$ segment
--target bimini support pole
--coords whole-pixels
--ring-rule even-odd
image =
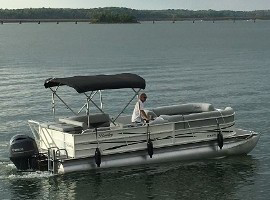
[[[52,104],[53,118],[55,118],[55,96],[57,89],[58,91],[59,85],[54,91],[51,87],[50,89],[52,92]]]
[[[124,111],[129,105],[133,100],[139,93],[141,90],[140,88],[137,92],[134,88],[132,88],[135,93],[134,95],[124,108],[122,110],[113,121],[113,124]]]
[[[89,129],[90,127],[90,101],[88,97],[87,99],[86,111],[87,117],[87,123]]]
[[[93,102],[92,99],[95,95],[97,92],[97,90],[93,95],[93,90],[89,96],[85,93],[84,93],[87,98],[86,102],[83,107],[82,107],[78,113],[78,115],[85,106],[86,106],[87,122],[88,128],[90,128],[90,102]]]
[[[103,108],[102,97],[100,97],[101,103],[101,108],[92,100],[93,96],[97,93],[94,93],[91,97],[91,95],[89,96],[85,93],[84,93],[87,98],[87,110],[89,109],[90,103],[91,102],[101,113],[105,114],[103,110],[102,110]],[[141,90],[140,88],[137,92],[133,87],[132,90],[133,90],[135,94],[134,95],[131,99],[127,104],[115,118],[115,119],[112,120],[111,118],[109,119],[111,123],[112,122],[115,126],[116,124],[115,122],[118,118],[130,104],[133,100],[139,93]],[[99,89],[100,94],[101,96],[101,92]],[[88,117],[89,119],[89,114]],[[88,122],[89,124],[89,121]]]
[[[87,106],[87,100],[86,102],[80,109],[77,114],[80,114],[83,109]],[[93,91],[92,91],[89,97],[87,95],[87,98],[91,97],[89,98],[93,98],[93,97],[96,93],[96,91],[93,95]]]
[[[100,98],[100,108],[103,109],[103,101],[102,94],[101,90],[99,90]]]
[[[54,100],[55,93],[52,92],[52,108],[53,116],[55,119],[55,98]]]
[[[91,102],[101,113],[105,114],[103,110],[91,99],[93,98],[89,96],[85,93],[84,93],[87,98],[87,99],[89,102],[90,103]],[[116,125],[114,121],[110,119],[109,120],[115,125]],[[90,118],[89,115],[88,118]]]
[[[55,105],[55,96],[56,92],[59,87],[59,86],[54,90],[50,88],[52,92],[52,108],[53,116],[55,119],[55,110],[56,112]]]
[[[55,96],[69,109],[72,113],[73,111],[73,114],[77,115],[77,113],[70,108],[67,104],[68,103],[63,102],[65,101],[56,93],[57,88],[55,91],[51,88],[49,89],[54,93],[54,97]]]

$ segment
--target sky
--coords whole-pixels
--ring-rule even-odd
[[[123,7],[135,9],[146,10],[176,9],[202,10],[206,10],[210,9],[217,10],[239,10],[243,11],[262,10],[270,10],[270,0],[0,0],[0,8],[4,9],[29,8],[39,8],[43,7],[48,8],[85,8],[112,7]]]

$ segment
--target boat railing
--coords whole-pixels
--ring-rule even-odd
[[[235,120],[227,121],[226,123],[226,118],[234,116],[234,112],[233,114],[225,115],[217,117],[211,117],[200,119],[192,119],[183,121],[169,122],[162,123],[158,124],[152,124],[154,125],[149,124],[149,129],[151,133],[149,134],[159,134],[172,131],[172,135],[176,131],[187,131],[189,134],[192,133],[194,134],[198,129],[206,129],[208,128],[210,130],[219,131],[219,129],[223,129],[231,127],[235,124]],[[142,129],[142,130],[136,132],[138,133],[133,136],[138,136],[142,134],[144,134],[144,129],[146,128],[147,124],[145,124],[141,126],[133,126],[130,124],[128,124],[124,126],[113,127],[113,129],[109,127],[96,129],[98,132],[102,134],[109,131],[110,132],[123,132],[133,129],[131,130],[137,129],[135,130]],[[205,125],[195,126],[190,125],[195,122],[203,121],[205,120],[211,120],[211,123],[209,123]],[[91,134],[95,133],[94,129],[87,129],[82,132],[84,134]],[[164,125],[168,124],[167,128],[163,129]],[[127,136],[127,138],[129,137],[131,136]],[[118,139],[116,138],[114,137],[114,139]],[[122,136],[124,135],[123,133]]]
[[[40,123],[33,120],[28,120],[28,123],[36,141],[38,142],[38,146],[42,151],[42,144],[47,148],[45,149],[54,148],[58,148],[53,138],[49,133],[48,128],[44,127],[43,126],[42,128]]]
[[[42,142],[40,138],[39,131],[39,124],[40,126],[39,122],[32,120],[28,120],[28,123],[30,128],[32,132],[36,142],[38,142],[38,146],[40,147],[40,143]]]
[[[57,165],[60,155],[60,149],[56,147],[50,147],[47,152],[48,158],[48,171],[54,174],[56,174],[58,169],[58,165]],[[67,156],[67,153],[65,149],[64,150],[66,153]],[[69,156],[65,157],[68,158],[68,157]],[[61,150],[63,150],[62,148]]]
[[[231,114],[218,116],[219,117],[210,117],[198,119],[193,119],[182,121],[172,122],[164,123],[167,124],[171,124],[172,126],[171,135],[172,133],[172,139],[173,139],[172,143],[175,143],[175,132],[178,131],[185,131],[186,134],[190,134],[193,136],[191,137],[196,137],[195,133],[205,133],[198,130],[205,129],[203,130],[212,131],[218,133],[226,133],[222,130],[230,128],[234,128],[233,127],[235,123],[235,120],[226,121],[226,118],[234,117],[235,112]],[[211,123],[205,125],[199,126],[192,126],[189,124],[200,121],[204,121],[205,120],[212,120]],[[161,134],[168,131],[165,130],[161,132],[151,131],[152,126],[161,127],[165,124],[156,124],[149,127],[149,129],[150,135]],[[234,130],[231,130],[231,133],[234,134]],[[183,125],[187,123],[187,126]],[[178,125],[181,124],[181,126]]]
[[[39,144],[41,150],[46,151],[49,149],[55,150],[55,157],[51,152],[50,156],[52,161],[56,159],[60,160],[68,159],[70,155],[72,159],[78,156],[81,157],[88,155],[95,145],[99,145],[101,152],[103,148],[112,148],[112,151],[108,151],[103,155],[118,152],[123,152],[131,150],[143,148],[144,147],[140,145],[132,147],[133,141],[143,139],[145,134],[150,137],[154,143],[155,140],[159,141],[156,147],[160,147],[169,145],[180,144],[190,141],[196,142],[204,139],[210,140],[216,136],[213,134],[209,137],[205,135],[205,139],[201,134],[217,133],[222,132],[225,138],[234,133],[233,127],[235,122],[233,117],[234,113],[226,115],[184,120],[175,122],[170,122],[146,126],[128,127],[124,127],[114,128],[106,127],[106,129],[97,129],[93,131],[95,129],[88,129],[82,134],[75,134],[62,132],[62,134],[71,134],[75,143],[71,146],[66,146],[65,143],[67,142],[72,145],[72,140],[66,140],[64,136],[62,141],[58,141],[57,137],[54,137],[53,130],[39,123],[29,119],[29,124],[36,140]],[[77,156],[77,145],[87,145],[86,152],[88,152]],[[118,151],[113,150],[116,143],[123,141],[126,145]],[[187,135],[188,136],[187,140],[175,136],[179,134],[183,136]],[[162,140],[168,138],[166,137],[171,136],[171,141],[167,140],[163,143]],[[58,144],[62,143],[65,145],[58,149]],[[106,137],[106,134],[115,135],[112,137]],[[209,120],[208,123],[203,123],[204,120]],[[96,133],[96,137],[90,136]],[[132,135],[126,133],[131,131]],[[102,137],[97,136],[97,134],[101,135]],[[83,140],[78,138],[86,138]],[[195,125],[201,125],[199,126],[193,126]]]
[[[169,123],[176,123],[174,124],[181,123],[185,123],[187,124],[189,129],[195,128],[199,128],[197,127],[192,127],[190,124],[193,122],[197,122],[213,120],[214,123],[215,121],[215,123],[199,126],[200,127],[211,127],[213,125],[217,125],[217,123],[222,124],[232,123],[233,125],[235,122],[235,120],[232,120],[228,122],[225,121],[225,117],[226,118],[234,117],[235,113],[232,113],[232,114],[217,116],[203,118],[193,119],[183,120],[173,122],[175,121],[170,122],[169,120]],[[219,120],[222,119],[222,121]],[[185,129],[187,128],[182,128]]]
[[[195,132],[200,129],[207,129],[212,130],[216,132],[221,132],[222,134],[222,129],[233,127],[235,123],[235,120],[227,121],[224,119],[234,117],[235,112],[231,114],[218,116],[219,117],[212,117],[197,119],[192,119],[183,121],[173,122],[172,122],[174,125],[173,130],[174,128],[173,135],[176,130],[183,131],[181,130],[186,130],[193,135],[194,138],[195,136]],[[207,120],[211,122],[205,125],[195,126],[191,126],[192,123],[197,122],[203,121],[207,121]],[[187,125],[187,127],[184,126],[185,122]],[[183,126],[179,126],[182,122]],[[173,138],[175,138],[174,135]],[[224,126],[227,125],[229,126]],[[221,119],[223,120],[220,120]]]
[[[135,139],[141,137],[148,132],[152,139],[158,138],[160,142],[160,139],[159,135],[166,133],[170,134],[172,139],[171,144],[175,144],[176,140],[175,135],[177,130],[177,134],[182,133],[180,134],[186,135],[186,134],[195,138],[201,134],[218,133],[220,132],[225,134],[226,133],[234,134],[235,133],[233,129],[235,122],[236,121],[232,120],[226,123],[226,119],[222,121],[222,118],[231,117],[234,115],[232,114],[229,115],[216,117],[210,117],[206,120],[213,120],[213,123],[204,126],[194,127],[190,125],[184,128],[180,129],[175,126],[180,123],[184,124],[185,123],[189,124],[191,122],[202,120],[206,119],[199,119],[191,120],[176,122],[172,122],[160,124],[151,125],[147,126],[148,125],[133,127],[129,127],[118,129],[110,130],[111,134],[124,132],[122,134],[116,137],[110,138],[98,138],[98,142],[102,147],[102,143],[106,144],[111,139],[115,140],[119,140],[124,139],[124,143],[126,144],[126,148],[129,144],[132,137],[132,141],[137,140]],[[132,136],[123,134],[130,131],[134,132]],[[207,138],[208,141],[210,139],[216,136],[212,134],[212,136]],[[178,139],[177,143],[178,142],[186,142]],[[99,134],[103,134],[102,130]],[[92,131],[88,133],[93,133]],[[197,139],[201,139],[201,137]],[[136,130],[136,132],[133,131]]]

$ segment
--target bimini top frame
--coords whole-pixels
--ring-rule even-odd
[[[145,89],[146,85],[145,80],[141,77],[135,74],[127,73],[122,73],[124,74],[106,75],[84,76],[77,76],[62,78],[52,78],[46,79],[44,84],[45,88],[50,88],[52,92],[52,106],[54,117],[55,115],[55,99],[54,101],[55,96],[66,105],[68,109],[70,109],[76,116],[82,111],[85,106],[86,108],[88,119],[88,127],[90,124],[89,120],[90,110],[90,101],[101,113],[105,113],[102,109],[102,97],[101,90],[117,89],[130,88],[134,91],[135,94],[127,104],[115,118],[110,121],[114,124],[115,121],[124,111],[136,96],[137,96],[141,89]],[[56,93],[58,88],[64,85],[66,85],[75,89],[79,93],[84,93],[86,97],[86,102],[81,109],[77,113],[68,106],[60,96]],[[100,93],[100,107],[92,100],[95,94]],[[91,90],[91,95],[85,93],[90,92]],[[52,88],[57,87],[54,89]]]

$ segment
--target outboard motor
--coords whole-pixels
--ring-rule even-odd
[[[38,169],[38,162],[39,152],[37,146],[37,145],[34,139],[26,135],[19,134],[14,136],[13,136],[10,141],[9,154],[10,159],[14,164],[17,168],[17,169],[22,171],[25,170],[33,170]]]

